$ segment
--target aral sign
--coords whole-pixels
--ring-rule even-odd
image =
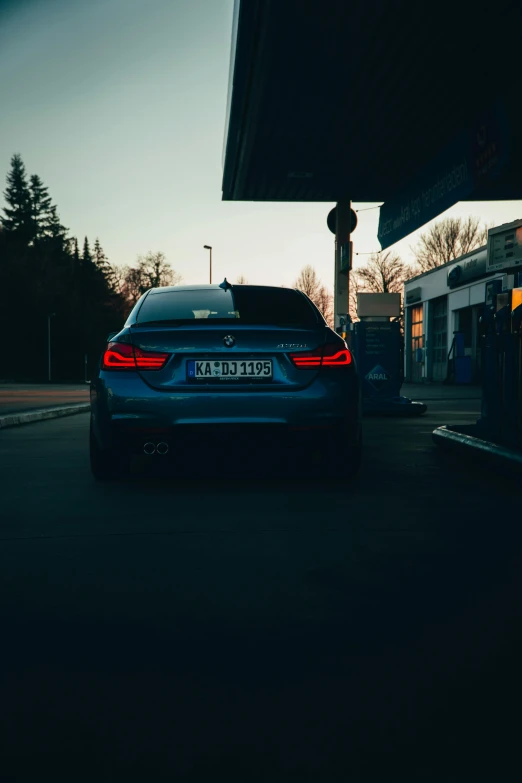
[[[383,250],[422,226],[459,201],[465,199],[485,181],[497,175],[508,159],[508,137],[505,118],[501,109],[489,113],[469,131],[459,137],[425,169],[415,182],[401,192],[396,198],[384,203],[380,209],[378,237]]]

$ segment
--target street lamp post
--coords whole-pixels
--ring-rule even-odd
[[[212,284],[212,247],[207,245],[204,245],[204,249],[205,249],[209,250],[210,262],[210,284]]]
[[[48,377],[48,381],[51,382],[51,318],[55,316],[55,313],[50,313],[47,318],[48,322]]]

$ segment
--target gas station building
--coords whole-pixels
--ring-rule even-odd
[[[405,283],[404,292],[405,316],[405,380],[412,383],[433,382],[443,382],[448,378],[449,367],[448,356],[451,352],[454,332],[463,333],[464,353],[469,358],[470,380],[478,383],[481,379],[481,361],[480,318],[483,312],[487,282],[494,279],[503,279],[503,273],[488,274],[486,268],[486,245],[455,260],[410,279]]]
[[[487,313],[494,313],[509,304],[512,310],[519,306],[522,293],[522,219],[489,229],[487,244],[445,264],[408,280],[404,287],[405,325],[404,368],[406,380],[413,383],[431,382],[480,383],[483,379],[484,327]]]

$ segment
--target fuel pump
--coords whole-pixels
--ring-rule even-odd
[[[482,354],[482,388],[481,417],[477,422],[477,428],[494,431],[498,428],[497,416],[498,410],[495,404],[495,395],[498,382],[497,375],[496,348],[495,321],[495,309],[496,291],[487,283],[486,290],[486,298],[483,313],[479,320],[480,334],[482,342],[481,350]]]
[[[400,307],[400,294],[358,294],[357,307],[359,322],[350,325],[353,336],[351,348],[355,356],[361,379],[362,389],[362,406],[364,414],[421,415],[427,411],[425,403],[415,402],[399,394],[403,379],[403,340],[399,321]]]
[[[516,429],[518,442],[517,445],[522,445],[522,287],[513,293],[513,299],[512,303],[513,309],[511,315],[511,330],[514,337],[516,356],[516,385],[517,391],[516,414]]]
[[[455,425],[436,428],[433,434],[435,442],[442,446],[454,444],[459,449],[465,447],[475,450],[476,454],[499,460],[501,464],[522,465],[522,223],[522,219],[489,230],[486,263],[486,273],[503,275],[486,283],[484,306],[480,322],[482,361],[482,391],[481,414],[475,425]]]
[[[522,280],[508,279],[506,274],[502,291],[498,281],[494,281],[497,285],[494,291],[486,289],[486,300],[483,315],[480,320],[481,328],[483,360],[483,387],[481,417],[476,424],[486,439],[501,443],[509,446],[522,447],[522,287],[505,288],[506,286]]]

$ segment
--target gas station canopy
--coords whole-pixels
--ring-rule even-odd
[[[522,197],[522,155],[516,153],[522,138],[522,89],[519,84],[520,62],[518,35],[522,33],[522,4],[510,0],[419,3],[391,0],[236,0],[225,143],[223,199],[263,201],[334,201],[380,202],[395,198],[399,190],[410,185],[464,133],[474,134],[482,112],[499,105],[505,114],[509,137],[508,163],[496,177],[482,179],[465,200],[508,200]]]

